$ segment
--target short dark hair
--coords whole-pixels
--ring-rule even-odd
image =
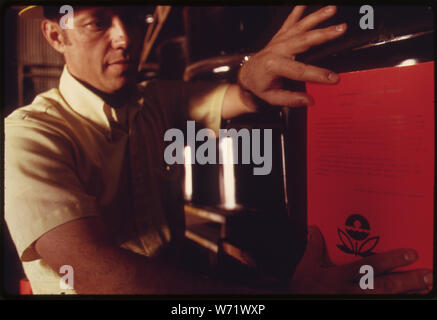
[[[43,9],[43,13],[45,18],[52,20],[57,20],[59,16],[60,11],[59,13],[60,6],[44,6]]]

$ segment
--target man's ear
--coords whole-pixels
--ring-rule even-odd
[[[50,45],[57,51],[62,54],[65,52],[66,40],[63,34],[62,30],[57,22],[48,19],[44,19],[41,24],[41,29],[44,36]]]

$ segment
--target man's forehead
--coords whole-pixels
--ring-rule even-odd
[[[119,15],[122,16],[136,16],[143,15],[147,14],[149,7],[143,6],[76,6],[72,6],[75,17],[77,17],[90,15],[105,16]],[[44,11],[50,16],[59,15],[61,16],[66,13],[60,11],[60,7],[56,6],[49,7],[44,7]]]
[[[82,13],[84,12],[94,14],[120,15],[132,14],[133,15],[143,14],[147,12],[146,7],[135,6],[73,6],[73,10],[78,13]]]

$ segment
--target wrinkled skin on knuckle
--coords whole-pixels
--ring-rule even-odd
[[[307,45],[301,45],[296,52],[300,53],[308,51],[311,47]]]
[[[297,22],[293,27],[289,29],[288,36],[293,37],[303,32],[303,29],[302,20],[298,22]]]
[[[307,41],[308,37],[306,37],[302,38],[296,39],[296,41],[292,41],[288,42],[288,52],[289,52],[294,55],[298,53],[304,52],[311,48],[309,46]]]
[[[299,47],[303,47],[307,42],[311,40],[308,34],[306,33],[305,33],[301,35],[296,39],[296,43],[297,41],[299,45]]]
[[[302,63],[300,64],[296,64],[294,67],[296,74],[298,78],[302,78],[305,74],[307,70],[307,65]]]
[[[284,100],[283,105],[286,107],[294,107],[302,105],[302,104],[298,103],[301,101],[299,99],[297,100],[282,99]]]
[[[318,72],[320,80],[321,81],[326,81],[328,78],[328,76],[331,72],[328,70],[324,70],[319,72]]]

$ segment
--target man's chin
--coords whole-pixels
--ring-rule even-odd
[[[125,76],[119,76],[114,79],[110,82],[111,84],[111,89],[107,91],[114,93],[129,91],[133,89],[136,85],[136,76],[132,75],[127,75]]]

